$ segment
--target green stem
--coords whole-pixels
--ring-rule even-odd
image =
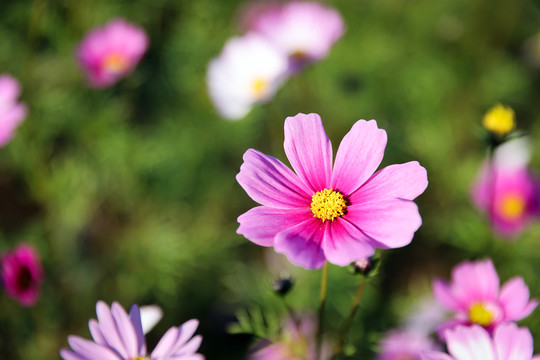
[[[318,328],[316,342],[317,340],[317,352],[319,359],[320,357],[322,340],[322,336],[324,331],[324,311],[326,300],[327,291],[328,275],[328,262],[326,262],[322,270],[321,282],[320,295],[320,299],[318,317]]]
[[[339,342],[335,349],[335,353],[336,355],[342,352],[343,348],[345,344],[347,335],[354,319],[354,317],[359,307],[360,302],[365,288],[366,279],[363,277],[356,291],[355,296],[351,305],[351,309],[350,310],[349,315],[346,319],[341,329],[340,333]]]

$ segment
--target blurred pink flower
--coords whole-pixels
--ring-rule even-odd
[[[406,329],[404,330],[393,330],[386,333],[379,343],[380,347],[377,358],[379,360],[420,360],[421,358],[420,354],[424,351],[431,351],[440,350],[440,348],[427,334]]]
[[[538,356],[533,357],[533,339],[529,330],[525,327],[520,328],[514,323],[502,324],[495,328],[493,338],[491,338],[489,333],[481,326],[475,325],[471,327],[459,326],[452,330],[447,330],[446,335],[448,352],[452,356],[439,352],[428,352],[422,353],[422,360],[525,360],[538,359]]]
[[[318,324],[315,316],[311,315],[304,315],[294,319],[288,318],[277,341],[264,340],[256,344],[248,356],[248,360],[317,360],[316,335]],[[327,360],[331,355],[331,348],[324,340],[321,347],[321,354],[320,359]]]
[[[40,258],[36,249],[31,244],[21,243],[12,251],[3,254],[1,258],[1,272],[3,285],[8,295],[16,300],[25,306],[31,306],[35,304],[39,298],[41,285],[43,281],[44,274]]]
[[[149,356],[147,354],[146,344],[142,326],[139,306],[133,305],[129,314],[115,301],[110,308],[102,301],[98,301],[96,308],[98,321],[92,319],[88,322],[93,341],[72,335],[68,337],[68,343],[72,349],[60,349],[60,356],[65,360],[142,360],[146,359],[157,360],[204,360],[203,356],[196,353],[202,340],[200,335],[192,337],[198,326],[198,321],[193,319],[188,321],[179,327],[172,327],[163,336]]]
[[[422,193],[428,185],[426,170],[415,161],[386,167],[374,174],[382,159],[387,139],[386,132],[377,127],[376,121],[358,120],[342,141],[337,152],[334,166],[332,166],[332,147],[323,127],[321,119],[317,114],[300,114],[285,119],[285,152],[296,174],[276,158],[261,153],[253,149],[246,150],[237,180],[252,199],[263,205],[251,209],[238,218],[240,225],[237,232],[257,244],[263,246],[273,246],[276,252],[285,254],[292,263],[310,269],[322,268],[326,260],[342,267],[354,261],[373,255],[375,248],[396,248],[409,244],[415,232],[421,225],[421,219],[416,205],[412,200]]]
[[[134,69],[146,51],[148,46],[148,38],[144,30],[121,19],[115,19],[106,24],[102,27],[96,28],[88,33],[79,46],[77,53],[77,57],[81,66],[87,77],[91,86],[101,88],[111,86],[128,74]]]
[[[6,145],[11,139],[15,130],[18,126],[25,118],[27,115],[27,107],[22,103],[18,103],[17,100],[21,91],[20,86],[17,80],[8,74],[1,74],[0,77],[0,147]]]
[[[228,41],[219,57],[212,60],[209,65],[207,73],[207,84],[210,96],[220,115],[227,119],[233,120],[242,118],[248,114],[255,103],[268,101],[275,93],[286,78],[287,64],[287,58],[261,37],[251,32],[242,37],[235,37]]]
[[[246,28],[263,36],[289,57],[291,70],[296,71],[309,63],[326,57],[332,46],[343,34],[345,29],[341,15],[336,10],[316,2],[298,1],[292,1],[281,4],[273,2],[268,3],[254,2],[245,12],[243,21]]]
[[[443,307],[455,313],[454,320],[446,323],[440,328],[439,333],[443,333],[445,329],[451,328],[461,324],[465,325],[478,324],[491,330],[500,323],[520,320],[528,316],[538,305],[538,301],[534,299],[529,300],[529,290],[521,277],[515,277],[504,283],[501,289],[499,289],[499,278],[491,260],[487,259],[482,261],[472,262],[464,262],[456,266],[452,271],[452,280],[450,284],[438,278],[434,283],[434,296]]]

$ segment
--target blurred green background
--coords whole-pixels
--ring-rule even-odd
[[[286,161],[282,146],[284,118],[299,113],[319,112],[335,149],[355,120],[374,118],[389,135],[383,166],[417,159],[428,170],[430,186],[417,201],[424,222],[410,246],[383,252],[380,275],[369,283],[351,334],[351,349],[358,351],[354,358],[371,359],[380,333],[397,324],[419,298],[429,294],[433,276],[449,277],[450,267],[465,259],[492,258],[503,281],[514,275],[524,276],[533,296],[540,297],[540,228],[536,223],[512,242],[497,238],[469,200],[469,188],[487,152],[480,121],[485,111],[499,100],[515,109],[519,128],[532,136],[534,168],[539,169],[540,105],[540,70],[524,58],[524,42],[540,30],[540,4],[533,0],[367,0],[326,2],[342,13],[348,30],[327,58],[289,80],[269,103],[255,107],[246,118],[233,123],[219,118],[206,92],[205,73],[209,60],[218,55],[227,39],[240,33],[238,25],[239,10],[247,1],[217,0],[80,0],[0,1],[0,71],[12,74],[23,83],[22,100],[29,106],[29,115],[10,144],[0,151],[0,253],[22,241],[31,242],[40,250],[46,273],[41,299],[33,308],[25,308],[5,296],[0,297],[0,353],[4,359],[57,359],[69,333],[89,338],[88,319],[95,317],[96,300],[118,301],[127,309],[132,303],[161,305],[166,316],[147,337],[151,349],[167,328],[197,317],[204,340],[200,351],[209,359],[242,359],[252,339],[248,336],[227,334],[226,328],[240,308],[260,307],[272,314],[285,314],[285,309],[271,291],[270,282],[284,270],[292,273],[297,283],[289,299],[294,308],[316,309],[320,272],[296,268],[271,250],[258,247],[235,233],[237,216],[256,205],[235,181],[245,150],[252,147]],[[88,30],[120,16],[146,29],[150,39],[150,49],[132,75],[105,91],[88,88],[74,58],[76,46]],[[328,329],[337,328],[346,314],[358,281],[345,270],[331,265],[328,304]],[[540,309],[522,323],[530,327],[540,351]]]

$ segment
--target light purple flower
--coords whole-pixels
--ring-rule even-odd
[[[396,248],[409,244],[415,232],[421,225],[421,219],[416,205],[412,200],[422,193],[427,186],[426,170],[415,161],[387,167],[373,174],[383,158],[387,137],[385,131],[377,127],[376,121],[358,120],[341,142],[333,166],[331,143],[324,130],[321,119],[317,114],[300,114],[285,119],[285,152],[296,174],[277,159],[252,149],[247,150],[237,180],[252,199],[262,205],[249,210],[238,218],[240,225],[237,232],[257,244],[263,246],[273,246],[276,252],[285,254],[291,262],[309,269],[321,268],[326,260],[341,267],[374,254],[374,248]]]
[[[378,360],[420,360],[421,358],[420,354],[424,351],[431,351],[440,350],[440,348],[427,334],[408,330],[393,330],[388,332],[380,341],[380,350],[377,357]]]
[[[3,254],[0,260],[1,266],[1,273],[3,285],[7,294],[11,297],[15,299],[24,306],[31,306],[35,304],[39,298],[41,285],[42,285],[44,274],[38,251],[31,244],[21,243],[12,251]]]
[[[298,1],[292,1],[281,4],[275,3],[260,3],[254,2],[251,8],[245,13],[244,20],[247,29],[262,35],[289,57],[291,70],[296,71],[309,63],[326,57],[332,46],[344,34],[344,26],[342,17],[336,10],[316,2]]]
[[[529,300],[529,290],[520,276],[507,280],[499,290],[499,278],[491,260],[487,259],[482,261],[472,262],[464,262],[456,266],[452,271],[452,279],[451,284],[439,279],[434,282],[434,296],[443,307],[455,313],[454,319],[441,327],[440,334],[446,329],[454,327],[459,324],[470,325],[475,323],[483,326],[490,330],[502,322],[517,321],[526,317],[539,305],[536,299]]]
[[[241,119],[249,113],[254,104],[270,100],[286,78],[287,66],[287,58],[263,38],[253,33],[249,33],[242,37],[234,37],[227,42],[220,56],[210,62],[207,73],[207,84],[210,96],[220,115],[229,120]]]
[[[505,153],[520,150],[513,147],[505,147],[506,143],[496,151],[494,160],[489,164],[485,164],[477,180],[472,189],[472,196],[474,204],[481,210],[487,213],[494,230],[502,236],[511,237],[520,234],[528,223],[539,214],[540,196],[540,187],[537,179],[532,175],[523,159],[513,159]]]
[[[451,356],[440,352],[426,352],[422,354],[422,360],[525,360],[538,359],[538,356],[533,357],[533,339],[530,331],[526,328],[520,328],[514,323],[500,324],[494,331],[493,338],[491,338],[489,333],[479,325],[474,325],[470,327],[460,326],[446,332],[447,345],[448,351]]]
[[[82,41],[78,48],[77,55],[79,63],[86,75],[91,86],[101,88],[111,86],[128,74],[134,69],[146,51],[148,46],[148,38],[144,30],[122,19],[115,19],[101,27],[93,29]]]
[[[251,360],[317,360],[317,354],[316,335],[318,324],[316,317],[312,315],[302,315],[296,319],[288,318],[277,341],[271,341],[266,339],[256,344],[246,359]],[[321,347],[320,359],[328,359],[331,355],[331,348],[327,342],[323,340]]]
[[[19,125],[27,116],[27,107],[22,103],[16,102],[19,96],[21,91],[19,83],[15,78],[7,74],[1,74],[0,77],[0,147],[5,145],[10,141],[13,136],[14,132]]]
[[[128,316],[124,308],[114,301],[110,309],[104,301],[99,301],[96,305],[98,321],[92,319],[88,322],[93,341],[87,340],[78,336],[71,335],[67,339],[71,349],[60,349],[60,356],[65,360],[204,360],[203,356],[196,353],[202,340],[201,335],[193,336],[198,326],[198,321],[194,319],[189,321],[178,327],[173,327],[168,330],[158,343],[154,350],[148,356],[141,319],[139,306],[133,305]]]

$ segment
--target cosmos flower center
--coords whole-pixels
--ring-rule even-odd
[[[256,97],[260,99],[261,98],[268,92],[268,81],[262,78],[257,78],[253,81],[252,86],[252,90]]]
[[[469,314],[469,320],[473,323],[478,324],[482,326],[488,326],[492,324],[495,319],[495,313],[489,309],[487,305],[483,303],[477,303],[470,307]]]
[[[105,57],[104,62],[103,60],[103,65],[106,70],[107,71],[111,73],[120,73],[124,71],[128,68],[128,62],[126,58],[126,57],[121,54],[117,53],[111,53]]]
[[[510,220],[514,220],[520,217],[523,213],[525,209],[526,205],[525,199],[521,196],[516,194],[509,194],[504,197],[501,202],[499,208],[500,213],[505,219]]]
[[[138,356],[132,359],[129,360],[148,360],[148,358],[146,357]]]
[[[321,219],[324,222],[328,220],[333,220],[338,217],[344,215],[347,206],[347,202],[343,195],[339,192],[335,191],[332,189],[324,189],[312,195],[312,201],[310,207],[313,213],[314,217]]]

